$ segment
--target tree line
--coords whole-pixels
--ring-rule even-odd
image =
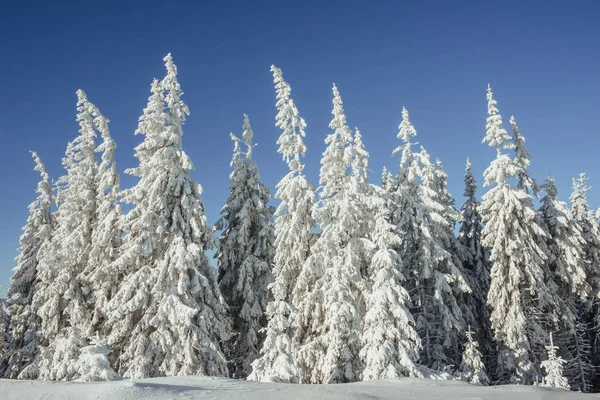
[[[132,188],[121,189],[108,120],[80,89],[77,93],[79,135],[68,144],[63,161],[66,175],[52,182],[36,152],[32,155],[41,178],[23,233],[7,298],[0,308],[0,376],[15,379],[77,380],[84,381],[183,375],[208,375],[302,383],[332,383],[445,373],[479,384],[500,383],[541,384],[588,392],[600,390],[600,379],[596,366],[600,364],[600,226],[586,199],[586,174],[574,179],[570,206],[560,200],[552,176],[539,185],[528,171],[531,159],[514,117],[509,118],[510,133],[505,127],[490,87],[487,91],[488,112],[484,142],[496,150],[496,156],[484,173],[485,192],[480,203],[468,158],[465,173],[465,202],[459,210],[447,187],[447,176],[439,159],[433,159],[424,147],[415,148],[416,130],[405,108],[398,129],[398,171],[383,170],[380,185],[368,180],[369,155],[359,130],[348,127],[340,93],[334,84],[332,118],[321,161],[319,185],[313,187],[304,174],[306,122],[300,116],[280,69],[272,65],[276,96],[276,125],[281,131],[277,149],[288,168],[273,194],[261,181],[259,169],[253,158],[253,133],[248,116],[244,115],[241,137],[231,134],[233,150],[228,198],[214,227],[207,224],[201,186],[189,175],[194,166],[182,147],[183,124],[189,114],[177,77],[177,69],[170,54],[165,57],[166,77],[152,82],[151,93],[135,134],[144,136],[135,150],[138,166],[125,171],[139,179]],[[205,252],[216,249],[217,269],[213,268]],[[121,204],[131,205],[125,214]]]

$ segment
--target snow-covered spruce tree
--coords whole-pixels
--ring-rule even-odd
[[[586,192],[589,188],[586,183],[587,179],[585,173],[581,173],[577,179],[573,179],[573,190],[570,197],[571,205],[571,214],[584,239],[583,252],[583,257],[586,268],[587,283],[590,283],[591,289],[589,296],[579,306],[579,319],[578,330],[581,345],[585,348],[590,345],[589,359],[592,365],[599,365],[600,361],[600,228],[588,205]],[[591,380],[592,390],[600,390],[600,371],[596,368]]]
[[[153,82],[148,102],[135,133],[144,135],[144,141],[135,148],[139,166],[126,172],[141,179],[133,188],[124,192],[123,199],[134,206],[124,218],[125,236],[114,268],[122,275],[120,287],[108,304],[109,347],[117,352],[118,360],[113,367],[124,376],[136,378],[158,376],[189,375],[227,375],[226,362],[219,343],[228,336],[229,324],[226,314],[226,306],[218,287],[216,270],[211,266],[205,251],[215,247],[215,240],[206,220],[204,204],[200,198],[201,187],[190,175],[193,164],[182,148],[183,123],[190,111],[181,99],[182,92],[177,79],[177,70],[170,54],[164,58],[168,75],[162,80]]]
[[[303,382],[314,383],[349,382],[359,380],[361,368],[359,355],[360,345],[359,331],[361,326],[359,301],[362,263],[357,262],[350,243],[363,235],[360,231],[369,216],[362,214],[350,193],[349,180],[352,152],[352,132],[347,125],[340,94],[335,84],[333,90],[333,118],[329,126],[333,130],[324,141],[328,145],[321,160],[320,180],[321,188],[319,204],[313,210],[322,231],[302,269],[296,288],[305,288],[303,298],[298,304],[302,336],[297,356],[302,372]]]
[[[587,178],[585,173],[581,173],[577,179],[573,179],[573,190],[570,196],[571,208],[571,215],[579,228],[585,242],[583,246],[584,252],[584,260],[586,264],[588,281],[591,287],[590,299],[596,298],[600,292],[600,228],[598,223],[588,205],[586,192],[591,188],[586,185]],[[592,305],[588,304],[588,309]]]
[[[546,386],[565,389],[569,390],[570,388],[567,378],[563,374],[563,366],[566,361],[556,354],[559,348],[553,344],[552,333],[550,333],[550,345],[546,346],[547,352],[547,359],[541,362],[541,368],[545,370],[546,374],[543,378],[542,386]]]
[[[414,311],[424,348],[425,363],[428,367],[438,370],[442,370],[458,366],[460,356],[459,349],[464,324],[458,298],[471,291],[463,275],[461,260],[462,247],[455,238],[453,232],[453,223],[459,214],[452,206],[453,201],[445,188],[445,173],[436,176],[436,168],[431,162],[428,154],[423,147],[418,156],[420,164],[421,183],[418,187],[418,205],[423,216],[418,246],[423,246],[429,257],[425,264],[413,265],[414,293],[413,297]],[[438,181],[443,177],[443,182]]]
[[[304,142],[306,123],[299,115],[298,111],[291,97],[291,87],[283,78],[281,69],[271,65],[277,96],[277,106],[276,126],[283,131],[278,140],[279,152],[288,166],[289,172],[277,185],[276,197],[280,202],[275,214],[275,251],[273,269],[273,281],[268,287],[274,297],[267,306],[266,313],[268,321],[264,343],[260,352],[261,356],[252,365],[252,373],[247,379],[252,380],[275,379],[287,382],[299,382],[301,373],[296,360],[296,343],[298,332],[297,304],[304,294],[300,289],[295,299],[293,291],[302,267],[309,254],[311,238],[311,233],[316,225],[311,214],[315,196],[314,189],[304,176],[302,158],[307,150]]]
[[[411,309],[422,344],[420,363],[432,368],[441,369],[450,365],[457,356],[456,351],[458,336],[463,327],[461,312],[456,301],[454,288],[460,291],[468,288],[449,250],[452,235],[449,214],[450,199],[442,199],[447,193],[440,195],[437,191],[446,184],[438,181],[434,167],[425,151],[418,153],[413,152],[411,138],[416,136],[416,131],[410,120],[408,111],[404,108],[402,112],[402,121],[399,126],[398,138],[403,142],[393,153],[402,153],[399,171],[393,183],[384,184],[386,207],[391,207],[392,221],[402,239],[402,243],[396,250],[400,252],[404,267],[405,286],[411,297]]]
[[[362,375],[363,380],[390,378],[405,376],[421,376],[415,365],[419,357],[420,342],[413,317],[409,310],[410,298],[407,290],[402,286],[405,279],[402,273],[402,261],[396,249],[400,247],[402,240],[394,225],[390,223],[390,214],[380,189],[366,183],[367,173],[368,154],[364,149],[359,131],[354,136],[352,168],[350,183],[350,194],[355,194],[359,203],[367,214],[360,223],[365,224],[365,238],[357,238],[351,243],[357,250],[359,256],[362,252],[367,265],[363,273],[365,278],[362,288],[366,311],[364,311],[360,355],[364,369]],[[388,179],[384,171],[384,180]]]
[[[467,199],[461,208],[461,222],[458,239],[462,245],[471,255],[463,261],[465,276],[472,292],[467,294],[461,299],[461,305],[465,322],[470,326],[474,328],[480,343],[484,361],[487,371],[491,372],[495,370],[497,358],[496,347],[493,341],[493,335],[490,324],[490,315],[487,303],[487,298],[490,282],[490,275],[489,250],[481,245],[481,239],[483,227],[478,208],[480,204],[476,196],[476,181],[471,172],[471,164],[467,158],[465,176],[465,188],[464,195]]]
[[[43,339],[39,359],[39,377],[48,380],[70,380],[77,377],[75,366],[81,348],[87,345],[87,338],[91,332],[90,314],[80,275],[89,261],[93,231],[97,221],[97,177],[98,165],[95,153],[95,138],[96,134],[93,121],[93,112],[95,108],[88,100],[84,92],[78,90],[78,111],[77,120],[80,126],[79,134],[67,147],[66,156],[62,159],[67,174],[60,179],[61,187],[56,230],[40,262],[38,271],[39,279],[33,302],[41,319],[41,327]]]
[[[260,180],[260,174],[252,155],[253,145],[252,140],[253,134],[247,115],[244,115],[243,134],[243,141],[231,134],[234,145],[234,152],[231,164],[233,171],[230,176],[230,194],[221,212],[222,216],[214,229],[222,231],[219,241],[219,249],[215,256],[218,260],[219,280],[219,287],[227,304],[232,321],[233,335],[224,350],[230,365],[230,375],[237,377],[246,377],[252,370],[251,363],[258,358],[264,337],[262,330],[267,325],[265,312],[270,293],[267,287],[272,280],[271,270],[274,236],[272,211],[267,204],[271,195],[269,190]],[[242,142],[245,147],[245,153],[240,148]]]
[[[498,112],[491,88],[488,87],[488,114],[485,137],[482,141],[497,149],[497,157],[486,170],[484,174],[485,181],[484,186],[493,186],[483,197],[483,202],[479,208],[484,226],[482,233],[482,245],[491,249],[490,261],[492,265],[488,303],[491,308],[491,325],[498,343],[503,347],[499,361],[499,378],[506,379],[524,384],[531,384],[539,380],[540,375],[535,365],[537,361],[536,356],[532,351],[532,347],[545,339],[546,333],[538,317],[542,311],[554,312],[552,293],[546,285],[546,278],[543,267],[546,257],[543,244],[537,242],[535,238],[545,238],[544,229],[537,224],[536,213],[532,206],[531,196],[524,191],[513,187],[507,180],[517,178],[522,169],[503,151],[513,148],[508,132],[503,128],[501,116]]]
[[[51,209],[53,201],[52,186],[44,165],[36,153],[32,152],[35,163],[35,170],[40,173],[41,179],[37,186],[37,199],[29,205],[29,216],[20,239],[19,253],[5,304],[6,316],[11,320],[5,337],[7,341],[5,345],[6,351],[0,361],[0,377],[6,378],[35,379],[38,374],[37,366],[35,362],[39,352],[38,345],[38,337],[40,326],[40,321],[32,302],[38,280],[38,267],[41,253],[48,250],[47,244],[50,240],[54,226],[55,219]]]
[[[479,343],[474,340],[472,331],[469,325],[466,335],[467,340],[462,355],[462,361],[460,367],[464,379],[475,384],[488,385],[490,381],[485,371],[486,367],[482,359],[483,357],[478,349]]]
[[[121,227],[122,210],[119,202],[120,190],[120,178],[116,168],[114,156],[116,145],[110,134],[108,125],[110,121],[95,108],[92,113],[95,127],[102,137],[102,143],[96,148],[96,152],[101,153],[101,160],[98,170],[97,181],[98,187],[96,195],[97,213],[97,223],[92,233],[92,240],[89,260],[82,274],[82,279],[84,283],[92,317],[92,330],[104,334],[104,323],[106,319],[107,304],[119,285],[119,274],[113,268],[112,262],[117,258],[123,234]]]
[[[425,326],[418,313],[420,304],[413,302],[419,294],[417,288],[419,278],[416,271],[420,267],[425,266],[429,277],[429,247],[423,245],[423,234],[424,220],[423,211],[418,202],[418,179],[421,173],[418,158],[412,149],[411,138],[416,136],[416,131],[410,120],[408,111],[403,107],[402,114],[402,121],[399,126],[398,137],[403,143],[394,150],[392,154],[401,153],[401,159],[398,173],[393,182],[384,176],[382,188],[384,192],[384,198],[391,217],[391,223],[396,226],[396,230],[402,240],[401,244],[394,249],[400,254],[404,266],[403,270],[406,281],[405,285],[411,298],[410,310],[416,321],[416,327],[421,339],[422,347],[420,354],[420,362],[424,364],[431,349],[429,337],[423,334]]]
[[[119,375],[111,368],[108,356],[109,350],[104,340],[97,336],[91,338],[90,345],[82,348],[80,356],[75,367],[77,369],[79,377],[78,380],[84,382],[101,381],[114,380],[119,378]]]
[[[566,203],[559,200],[553,177],[549,177],[541,187],[547,194],[541,199],[540,215],[549,235],[547,239],[548,253],[547,264],[554,283],[561,317],[556,327],[558,332],[557,341],[565,360],[565,375],[568,379],[572,388],[583,391],[590,391],[595,368],[590,364],[589,343],[582,334],[582,328],[578,319],[581,301],[586,299],[590,291],[590,286],[587,281],[587,274],[583,251],[585,242],[580,227],[572,218]]]
[[[540,192],[540,188],[532,177],[528,174],[528,168],[531,162],[531,157],[524,145],[525,139],[520,133],[519,129],[514,116],[511,116],[509,122],[513,133],[513,137],[515,156],[515,162],[520,169],[517,176],[518,181],[517,184],[517,188],[523,190],[529,194],[531,194],[537,198]]]

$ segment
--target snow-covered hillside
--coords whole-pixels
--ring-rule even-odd
[[[554,399],[560,400],[597,398],[597,395],[583,394],[555,389],[527,386],[506,385],[486,387],[472,385],[464,382],[406,378],[344,384],[316,385],[305,385],[274,383],[261,383],[221,378],[186,376],[187,377],[150,378],[137,381],[132,385],[129,381],[120,381],[92,383],[0,380],[0,396],[3,400],[50,399],[70,400],[103,399],[133,400],[144,399],[170,400],[175,399],[206,399],[263,400],[278,399],[295,400],[330,399],[349,400],[372,399],[415,400],[438,399],[484,399],[488,400],[523,399],[529,400]]]

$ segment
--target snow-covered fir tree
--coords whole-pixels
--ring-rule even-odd
[[[587,178],[585,173],[581,173],[577,179],[573,179],[572,192],[570,196],[571,208],[571,215],[579,229],[585,242],[583,246],[584,252],[583,256],[587,269],[587,277],[591,292],[589,298],[592,299],[597,297],[600,292],[600,228],[594,214],[590,209],[588,204],[586,192],[591,188],[586,185]],[[591,307],[591,304],[587,306]]]
[[[79,377],[78,381],[86,382],[115,380],[121,378],[112,368],[108,356],[109,350],[104,340],[97,336],[91,338],[89,346],[83,347],[75,368],[77,369]]]
[[[587,178],[585,173],[581,173],[573,182],[573,190],[570,197],[571,207],[571,214],[584,239],[583,250],[583,259],[586,270],[587,281],[590,285],[590,292],[587,298],[579,304],[578,341],[575,346],[572,342],[571,347],[583,347],[582,355],[588,352],[586,350],[589,346],[589,360],[592,365],[599,365],[600,361],[600,227],[588,205],[586,192],[590,189],[586,184]],[[592,390],[598,390],[600,386],[600,371],[596,368],[595,373],[590,374],[591,382],[586,382],[592,386]]]
[[[101,136],[102,142],[96,149],[96,153],[101,153],[101,160],[98,170],[97,180],[98,188],[96,193],[97,215],[97,223],[92,233],[92,240],[89,260],[82,274],[84,284],[92,316],[93,331],[103,332],[107,309],[107,304],[119,285],[119,274],[113,268],[112,262],[117,258],[123,234],[121,227],[122,210],[119,202],[120,190],[120,178],[116,168],[116,163],[114,157],[116,145],[110,134],[108,125],[110,121],[95,108],[92,113],[95,127]]]
[[[144,141],[135,148],[139,166],[126,171],[140,180],[133,188],[124,192],[123,199],[133,207],[124,218],[124,229],[127,233],[114,267],[122,277],[120,286],[110,301],[107,326],[111,329],[107,341],[110,348],[116,352],[117,360],[113,367],[124,376],[135,378],[157,376],[190,375],[227,375],[226,362],[219,343],[226,338],[230,328],[226,313],[226,305],[218,287],[216,272],[204,252],[215,247],[215,240],[206,220],[204,205],[200,197],[202,187],[189,175],[194,166],[182,147],[183,124],[190,111],[181,98],[182,92],[177,79],[177,70],[169,53],[164,59],[168,75],[162,80],[153,82],[148,103],[140,119],[136,134],[144,134]]]
[[[553,344],[552,333],[550,333],[550,345],[546,346],[547,352],[547,359],[541,362],[541,367],[546,373],[543,379],[542,385],[552,387],[565,389],[569,390],[570,388],[567,378],[563,374],[563,366],[566,361],[556,354],[559,348]]]
[[[395,225],[390,222],[391,216],[380,189],[366,183],[368,154],[364,149],[358,130],[354,137],[352,171],[350,182],[350,193],[354,193],[367,214],[362,223],[368,222],[362,229],[366,229],[364,238],[358,238],[354,244],[358,249],[358,253],[363,252],[367,266],[363,272],[365,280],[362,289],[366,308],[363,319],[360,356],[364,369],[362,373],[363,380],[390,378],[405,376],[421,376],[415,364],[419,359],[420,339],[416,330],[414,318],[409,310],[410,302],[410,295],[403,285],[405,281],[401,257],[397,250],[401,245],[402,240],[396,229]],[[384,170],[384,182],[389,182],[389,176]]]
[[[543,267],[546,257],[543,243],[536,242],[535,238],[545,238],[544,229],[537,224],[536,211],[532,208],[531,195],[511,185],[507,179],[516,179],[522,171],[521,167],[503,151],[514,148],[509,134],[504,128],[491,90],[488,86],[488,114],[485,137],[482,141],[497,149],[497,156],[484,173],[484,186],[492,186],[483,197],[483,202],[479,208],[484,226],[482,233],[482,245],[491,249],[490,261],[492,265],[488,303],[491,308],[491,325],[498,343],[503,347],[499,361],[499,378],[527,384],[538,381],[540,376],[535,364],[537,360],[533,350],[534,346],[545,339],[546,333],[539,317],[542,311],[551,313],[556,311],[553,302],[552,293],[547,286]],[[556,316],[549,314],[549,319]]]
[[[306,123],[300,116],[291,96],[291,87],[283,78],[281,69],[271,65],[277,96],[277,107],[276,125],[282,132],[277,142],[279,146],[278,150],[287,164],[289,171],[277,185],[275,197],[280,201],[275,214],[275,249],[273,269],[273,282],[268,286],[274,298],[267,305],[266,313],[268,321],[265,340],[261,350],[261,357],[252,364],[253,372],[247,379],[254,380],[275,379],[287,382],[298,382],[301,378],[301,372],[296,359],[296,346],[299,333],[297,306],[303,294],[301,288],[294,297],[294,289],[303,265],[310,252],[311,236],[315,223],[311,213],[315,198],[314,187],[305,179],[302,158],[307,151],[304,142]]]
[[[40,263],[38,271],[39,281],[33,301],[41,320],[42,339],[39,360],[39,374],[41,379],[56,380],[70,380],[77,377],[75,366],[81,348],[87,345],[87,338],[91,330],[90,315],[81,275],[89,260],[92,241],[92,234],[97,221],[97,181],[98,165],[95,153],[95,142],[96,132],[93,121],[94,106],[88,100],[84,92],[78,90],[78,111],[77,120],[80,126],[79,135],[68,144],[63,164],[67,174],[60,179],[61,187],[56,230]]]
[[[583,251],[585,242],[580,227],[573,219],[566,203],[559,200],[553,177],[549,177],[541,187],[547,194],[541,199],[540,215],[549,235],[547,239],[548,257],[547,264],[553,279],[554,289],[557,294],[561,317],[556,328],[559,333],[556,339],[560,346],[566,363],[565,368],[565,374],[574,389],[589,391],[594,374],[594,368],[590,362],[590,347],[582,333],[582,328],[578,319],[581,301],[586,299],[591,289],[587,279],[587,274]]]
[[[513,137],[515,156],[515,162],[520,169],[517,175],[518,182],[517,183],[517,188],[525,191],[529,194],[531,194],[537,198],[540,192],[540,188],[532,177],[528,174],[528,168],[531,162],[531,157],[524,145],[525,139],[520,133],[515,117],[512,115],[509,121]]]
[[[413,152],[411,139],[416,136],[416,131],[410,120],[408,111],[404,108],[402,112],[402,121],[399,126],[398,138],[403,142],[393,153],[401,153],[400,169],[393,183],[384,184],[386,202],[392,213],[391,221],[395,226],[403,241],[398,247],[404,266],[405,286],[411,295],[411,309],[422,344],[420,363],[435,369],[442,369],[455,362],[459,334],[463,327],[461,311],[456,300],[457,292],[469,289],[452,255],[449,251],[452,243],[451,220],[456,217],[456,211],[452,212],[451,199],[446,197],[445,184],[436,175],[436,169],[425,150],[420,153]]]
[[[472,174],[470,161],[467,159],[464,179],[465,185],[464,195],[467,199],[461,208],[461,222],[458,239],[464,248],[469,252],[470,256],[463,261],[465,276],[471,289],[471,293],[467,293],[460,301],[466,324],[474,328],[480,340],[484,363],[488,371],[493,372],[496,366],[496,354],[490,322],[490,315],[487,303],[487,298],[490,282],[490,275],[489,250],[481,245],[481,239],[483,227],[478,208],[480,204],[476,196],[476,181]]]
[[[274,232],[272,211],[268,205],[271,194],[269,190],[260,180],[259,170],[252,156],[253,146],[252,140],[253,134],[248,117],[244,114],[244,119],[242,140],[231,134],[234,145],[234,152],[231,164],[233,171],[230,176],[230,194],[225,205],[221,211],[222,215],[215,228],[222,231],[219,241],[219,250],[215,256],[218,261],[219,285],[224,298],[228,305],[232,323],[233,335],[225,349],[230,366],[230,375],[237,377],[246,377],[252,370],[251,363],[258,358],[264,337],[262,329],[266,327],[266,317],[265,312],[270,293],[267,287],[272,281],[271,268],[273,257]]]
[[[0,361],[0,377],[9,378],[32,379],[38,376],[36,359],[39,353],[38,340],[40,321],[32,301],[35,293],[38,280],[38,267],[41,253],[48,250],[48,246],[54,227],[55,217],[52,213],[51,209],[53,201],[52,186],[44,165],[36,153],[32,152],[35,163],[35,170],[40,173],[41,179],[37,186],[37,199],[29,205],[29,216],[20,239],[19,253],[5,304],[6,317],[11,319],[5,335],[5,352]]]
[[[486,370],[485,365],[482,359],[482,355],[478,348],[478,342],[474,340],[470,325],[466,332],[467,341],[464,347],[460,369],[461,373],[463,374],[463,378],[470,382],[475,384],[488,385],[490,381],[485,371]]]
[[[302,369],[303,381],[313,383],[349,382],[359,380],[361,368],[359,359],[361,318],[359,301],[361,276],[361,262],[357,262],[353,242],[364,234],[361,229],[368,220],[362,209],[356,209],[357,204],[350,195],[349,172],[351,164],[353,135],[347,123],[339,90],[333,85],[333,118],[329,126],[333,131],[325,140],[327,147],[321,160],[320,181],[321,186],[320,201],[314,209],[314,214],[322,230],[303,267],[296,289],[305,287],[303,298],[298,304],[302,334],[297,359]]]
[[[455,239],[453,232],[453,223],[458,217],[458,213],[452,206],[453,201],[445,189],[445,181],[439,182],[440,176],[436,176],[436,168],[430,160],[428,152],[424,148],[417,154],[420,164],[421,184],[417,187],[418,205],[423,216],[419,240],[414,246],[418,248],[422,246],[427,258],[424,263],[418,264],[412,266],[414,312],[423,342],[425,363],[428,367],[438,370],[443,370],[458,365],[460,354],[458,350],[464,326],[463,318],[458,299],[463,294],[471,291],[463,275],[460,253],[462,247]]]

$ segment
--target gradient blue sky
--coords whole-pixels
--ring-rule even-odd
[[[307,122],[307,175],[316,184],[318,180],[319,160],[330,119],[332,82],[339,86],[350,126],[359,126],[371,156],[372,179],[378,182],[383,164],[395,172],[399,161],[391,156],[403,105],[407,107],[418,131],[420,143],[445,164],[451,192],[462,204],[464,158],[470,156],[478,182],[496,151],[481,143],[485,128],[486,109],[485,88],[490,82],[505,121],[514,113],[532,157],[532,174],[540,182],[549,174],[555,175],[561,198],[568,200],[573,175],[586,170],[594,187],[588,196],[592,207],[600,206],[600,169],[597,162],[600,142],[600,1],[343,1],[198,1],[6,2],[0,13],[0,134],[3,143],[0,147],[0,293],[4,296],[14,262],[19,235],[28,215],[27,206],[34,198],[38,177],[28,150],[37,150],[55,180],[63,173],[61,161],[66,144],[77,134],[75,93],[80,87],[111,121],[112,134],[118,146],[117,159],[119,170],[137,165],[132,149],[143,138],[132,135],[149,93],[151,79],[164,76],[163,55],[172,52],[191,114],[184,128],[184,147],[197,167],[193,175],[202,185],[210,224],[214,223],[228,194],[229,163],[232,147],[228,132],[240,133],[243,113],[249,114],[258,146],[254,153],[266,184],[272,188],[287,170],[275,149],[279,132],[274,126],[274,91],[269,66],[273,63],[282,68],[299,110]],[[123,174],[123,187],[130,187],[136,181]]]

